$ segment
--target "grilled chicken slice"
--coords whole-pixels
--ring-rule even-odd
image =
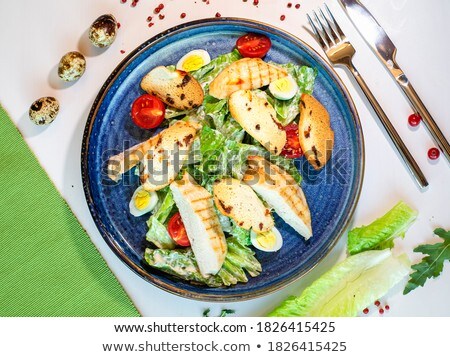
[[[334,144],[334,132],[331,127],[330,122],[329,113],[322,104],[309,94],[302,94],[300,102],[299,139],[300,145],[302,150],[305,154],[305,156],[309,163],[317,170],[321,169],[325,165],[331,156]]]
[[[203,276],[214,275],[220,270],[225,259],[227,248],[225,237],[220,224],[219,219],[214,209],[213,199],[210,193],[204,188],[196,183],[194,179],[186,172],[181,180],[173,182],[170,186],[174,200],[178,208],[184,224],[194,254],[200,271]]]
[[[269,210],[261,201],[252,189],[238,180],[230,178],[225,178],[216,182],[213,187],[214,199],[217,209],[224,215],[233,218],[238,225],[245,229],[251,229],[257,233],[266,232],[273,228],[274,222]]]
[[[227,98],[233,93],[239,90],[246,89],[257,89],[270,84],[272,82],[285,77],[288,75],[287,71],[283,69],[267,63],[258,58],[244,58],[231,64],[227,67],[210,83],[209,94],[219,99],[223,99]]]
[[[275,110],[272,106],[266,99],[255,94],[249,90],[239,90],[231,95],[229,101],[229,109],[232,116],[243,128],[249,134],[264,146],[268,150],[275,155],[279,155],[286,143],[286,134],[281,124],[277,119]]]
[[[281,168],[258,156],[248,156],[248,169],[242,180],[247,184],[267,202],[283,220],[297,231],[301,235],[307,240],[312,236],[311,217],[308,205],[304,194],[301,188],[296,182],[294,178]]]
[[[147,191],[154,191],[164,187],[172,182],[181,168],[188,158],[188,152],[195,138],[200,125],[194,122],[189,122],[179,121],[148,140],[110,158],[108,164],[108,176],[116,182],[120,180],[122,174],[126,172],[142,161],[144,167],[141,171],[141,181]]]

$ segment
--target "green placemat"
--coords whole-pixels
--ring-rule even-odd
[[[64,200],[60,195],[42,168],[17,129],[0,105],[0,316],[139,316],[137,311],[119,283]]]

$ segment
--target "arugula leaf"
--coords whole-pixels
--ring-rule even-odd
[[[221,312],[221,313],[219,317],[226,317],[227,315],[234,314],[235,312],[235,310],[229,309],[223,309]]]
[[[208,308],[204,310],[203,313],[203,317],[209,317],[210,309],[211,308]]]
[[[404,296],[419,286],[424,286],[427,279],[436,278],[443,272],[443,266],[445,261],[450,261],[450,231],[447,231],[442,228],[436,228],[433,233],[442,238],[444,242],[433,244],[420,245],[414,249],[414,252],[419,252],[426,255],[421,262],[412,266],[414,272],[410,274],[410,278],[403,292]]]

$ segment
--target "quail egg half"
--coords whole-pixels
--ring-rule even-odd
[[[56,98],[52,97],[42,97],[33,102],[29,110],[29,114],[30,120],[34,122],[37,125],[46,125],[51,123],[55,119],[58,114],[59,110],[59,103]]]
[[[151,192],[147,191],[140,185],[135,191],[130,201],[129,206],[130,213],[134,216],[137,217],[141,216],[149,212],[156,207],[158,200],[158,196],[156,192]]]
[[[84,74],[86,67],[86,62],[85,58],[81,53],[74,51],[69,52],[62,57],[59,63],[58,70],[58,74],[61,79],[68,82],[77,80]]]
[[[275,252],[282,248],[283,240],[280,232],[274,226],[271,231],[258,233],[251,231],[251,237],[250,235],[252,245],[256,248],[262,251],[269,252]]]
[[[117,22],[114,16],[110,14],[106,14],[99,17],[94,21],[90,27],[89,32],[89,38],[92,44],[97,47],[101,48],[110,46],[115,40],[118,27]]]
[[[193,50],[183,56],[178,62],[176,66],[177,69],[183,71],[187,72],[191,72],[197,70],[211,62],[210,54],[206,51],[201,49],[196,49],[198,50]]]
[[[297,93],[299,89],[298,85],[292,76],[288,75],[287,77],[282,78],[270,83],[269,88],[270,91],[274,97],[280,100],[289,100],[293,98]]]

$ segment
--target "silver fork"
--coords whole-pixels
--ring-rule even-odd
[[[313,15],[318,26],[307,13],[307,17],[315,36],[331,63],[335,65],[342,65],[348,68],[353,75],[374,110],[378,116],[383,126],[396,148],[411,174],[422,189],[429,185],[423,173],[406,146],[365,82],[353,64],[352,59],[356,51],[351,43],[349,42],[326,4],[324,4],[325,9],[328,14],[328,18],[319,7],[320,18],[314,10]]]

